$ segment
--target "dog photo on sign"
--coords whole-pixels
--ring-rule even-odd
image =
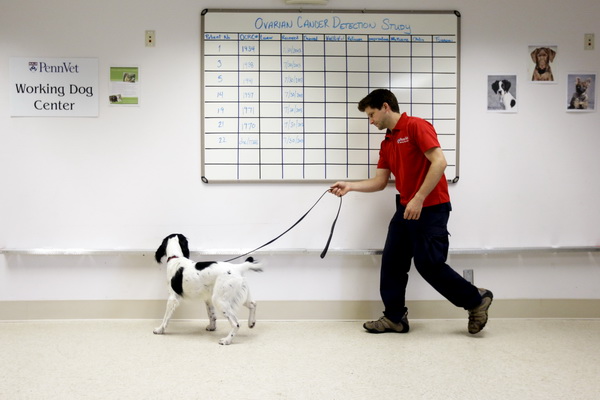
[[[557,46],[550,46],[546,45],[532,46],[528,46],[529,62],[529,76],[531,76],[531,82],[546,83],[555,83],[557,75],[557,71],[558,51]]]
[[[487,107],[488,111],[503,112],[517,112],[517,75],[489,75],[487,81],[487,95],[488,103]]]
[[[596,74],[592,73],[569,73],[567,76],[567,112],[588,112],[595,111],[596,95]]]

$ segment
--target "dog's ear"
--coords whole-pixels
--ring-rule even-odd
[[[511,86],[511,82],[507,80],[503,80],[502,82],[503,82],[504,89],[507,93],[508,92]]]
[[[178,239],[179,241],[180,247],[185,258],[189,258],[190,254],[187,238],[183,235],[181,234],[177,234]]]
[[[493,82],[491,86],[495,94],[496,92],[497,94],[499,87],[499,81],[497,80],[494,82]]]
[[[556,52],[552,49],[548,48],[547,50],[549,55],[549,61],[552,62],[553,62],[556,55]]]
[[[169,237],[166,237],[163,241],[162,243],[156,251],[155,254],[155,259],[157,263],[161,263],[161,259],[166,255],[166,249]]]

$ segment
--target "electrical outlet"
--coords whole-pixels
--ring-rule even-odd
[[[584,35],[584,49],[587,50],[594,50],[594,34],[592,33],[588,33]]]
[[[156,39],[155,32],[154,30],[146,30],[145,33],[145,46],[148,47],[155,47],[155,43]]]
[[[472,269],[465,269],[467,270],[463,270],[463,277],[472,284],[474,283],[474,274]]]

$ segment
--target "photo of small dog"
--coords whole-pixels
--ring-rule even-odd
[[[117,94],[119,95],[110,95],[109,98],[110,103],[118,103],[122,102],[122,98],[121,94]]]
[[[596,73],[574,73],[567,75],[567,95],[566,100],[567,106],[566,111],[571,112],[588,112],[595,111],[596,97]]]
[[[497,80],[492,83],[492,90],[498,95],[500,102],[503,106],[505,110],[513,109],[516,105],[516,100],[513,95],[509,91],[511,86],[511,82],[505,79],[501,80]]]
[[[517,112],[516,86],[517,79],[516,75],[488,75],[488,111],[494,111]]]
[[[556,46],[542,47],[529,46],[530,56],[533,63],[532,81],[554,81],[553,71],[551,65],[554,62],[557,55],[557,51]]]
[[[155,261],[161,263],[166,256],[169,295],[165,314],[161,325],[154,330],[154,334],[163,334],[175,310],[182,300],[193,299],[201,300],[205,303],[209,319],[209,323],[205,330],[212,331],[216,330],[217,312],[224,316],[230,322],[231,328],[228,335],[219,340],[220,345],[229,345],[239,329],[239,322],[236,316],[236,311],[242,304],[249,309],[248,326],[254,328],[256,321],[256,302],[252,300],[248,286],[243,274],[248,271],[262,272],[262,268],[252,257],[248,257],[243,263],[219,262],[196,262],[189,259],[188,239],[183,234],[171,234],[165,238],[155,253]]]
[[[134,73],[129,73],[125,72],[123,75],[123,82],[134,83],[136,82],[136,74]]]
[[[592,78],[583,79],[578,76],[575,79],[575,89],[569,103],[569,110],[588,110],[590,106],[590,98],[588,92],[589,87],[592,85]],[[571,78],[568,80],[571,81]]]

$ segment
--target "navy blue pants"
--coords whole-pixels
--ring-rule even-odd
[[[449,246],[447,224],[452,204],[446,203],[429,207],[424,207],[419,220],[405,220],[403,216],[405,207],[400,204],[398,195],[396,200],[397,210],[389,225],[388,233],[382,257],[380,284],[380,292],[385,308],[384,315],[394,322],[399,322],[407,310],[405,303],[405,296],[409,270],[413,261],[418,272],[429,284],[454,305],[468,310],[476,307],[481,303],[482,299],[477,288],[451,268],[446,262]]]

